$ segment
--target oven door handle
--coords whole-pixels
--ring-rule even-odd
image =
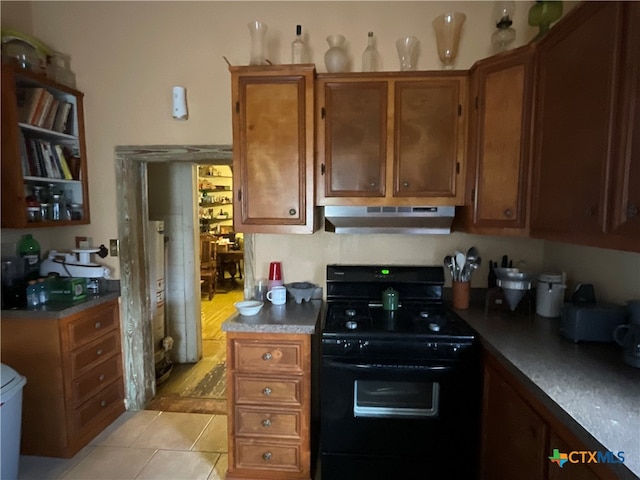
[[[454,367],[447,365],[438,364],[430,365],[409,365],[395,364],[365,363],[360,363],[342,362],[330,360],[324,360],[324,366],[332,368],[353,371],[362,371],[366,370],[371,371],[378,370],[384,370],[388,372],[395,371],[406,373],[411,372],[420,372],[443,373],[451,371]]]

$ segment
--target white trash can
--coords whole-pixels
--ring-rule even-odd
[[[0,433],[1,455],[0,478],[4,480],[16,480],[18,476],[18,470],[20,450],[21,430],[22,395],[23,388],[26,383],[26,378],[19,374],[12,368],[4,364],[0,364]]]

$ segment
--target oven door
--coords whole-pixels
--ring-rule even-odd
[[[481,394],[479,364],[456,361],[432,361],[410,362],[401,359],[349,358],[323,357],[321,387],[321,433],[322,471],[328,474],[330,480],[344,478],[367,478],[363,472],[368,471],[376,475],[392,464],[396,476],[399,466],[406,467],[408,477],[423,478],[426,471],[447,476],[442,478],[474,478],[477,470]]]

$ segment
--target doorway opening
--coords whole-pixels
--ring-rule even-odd
[[[149,237],[148,224],[150,204],[149,197],[148,166],[161,163],[175,165],[179,171],[183,167],[194,173],[193,165],[232,164],[231,146],[139,146],[117,147],[115,152],[118,210],[118,234],[121,245],[120,268],[122,326],[123,330],[123,351],[125,371],[125,401],[128,410],[144,410],[156,394],[153,350],[153,339],[150,320],[152,313],[151,284],[145,246]],[[193,317],[193,321],[184,321],[171,332],[180,340],[180,363],[196,363],[202,356],[202,321],[200,313],[200,302],[194,302],[193,292],[200,292],[200,280],[199,265],[196,261],[199,226],[195,209],[191,208],[191,228],[166,228],[168,236],[183,235],[173,243],[178,246],[182,260],[180,264],[172,265],[181,275],[173,275],[180,280],[173,287],[167,283],[167,292],[175,293],[175,299],[166,299]],[[243,239],[243,251],[242,266],[243,282],[253,283],[253,235],[245,235]],[[196,201],[196,192],[191,188],[188,193],[178,188],[183,195],[181,205]],[[180,176],[170,175],[171,182]],[[171,202],[171,208],[177,208],[175,202]]]

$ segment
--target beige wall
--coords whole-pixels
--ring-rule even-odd
[[[18,28],[31,25],[34,34],[53,48],[70,54],[79,89],[85,92],[85,105],[92,225],[35,233],[47,244],[62,250],[72,248],[74,235],[89,235],[97,245],[117,236],[114,153],[116,145],[191,144],[230,144],[231,138],[230,79],[223,55],[233,64],[248,64],[250,44],[247,22],[258,19],[269,24],[267,57],[275,63],[287,61],[296,23],[302,24],[318,71],[324,71],[323,56],[327,48],[326,35],[339,32],[347,37],[355,69],[359,70],[368,30],[375,31],[383,69],[396,70],[398,63],[394,43],[400,36],[415,35],[420,41],[419,69],[439,69],[431,20],[451,8],[468,14],[456,66],[465,70],[476,60],[490,54],[493,2],[141,2],[1,2],[3,26]],[[264,276],[269,260],[282,260],[289,280],[306,279],[323,283],[326,262],[440,263],[445,253],[476,244],[486,262],[505,253],[536,271],[542,268],[545,252],[555,252],[541,241],[460,235],[437,237],[389,236],[341,236],[320,232],[310,236],[256,235],[256,276]],[[171,118],[171,86],[186,86],[191,118],[184,123]],[[531,2],[517,2],[514,26],[517,32],[516,45],[527,43],[536,32],[526,25],[526,15]],[[484,286],[487,272],[483,269],[474,277],[474,285]],[[618,280],[627,284],[640,284],[639,275],[632,272],[628,278]],[[105,259],[118,275],[116,258]],[[592,248],[589,257],[598,257],[600,251]],[[6,233],[8,240],[21,232]]]

